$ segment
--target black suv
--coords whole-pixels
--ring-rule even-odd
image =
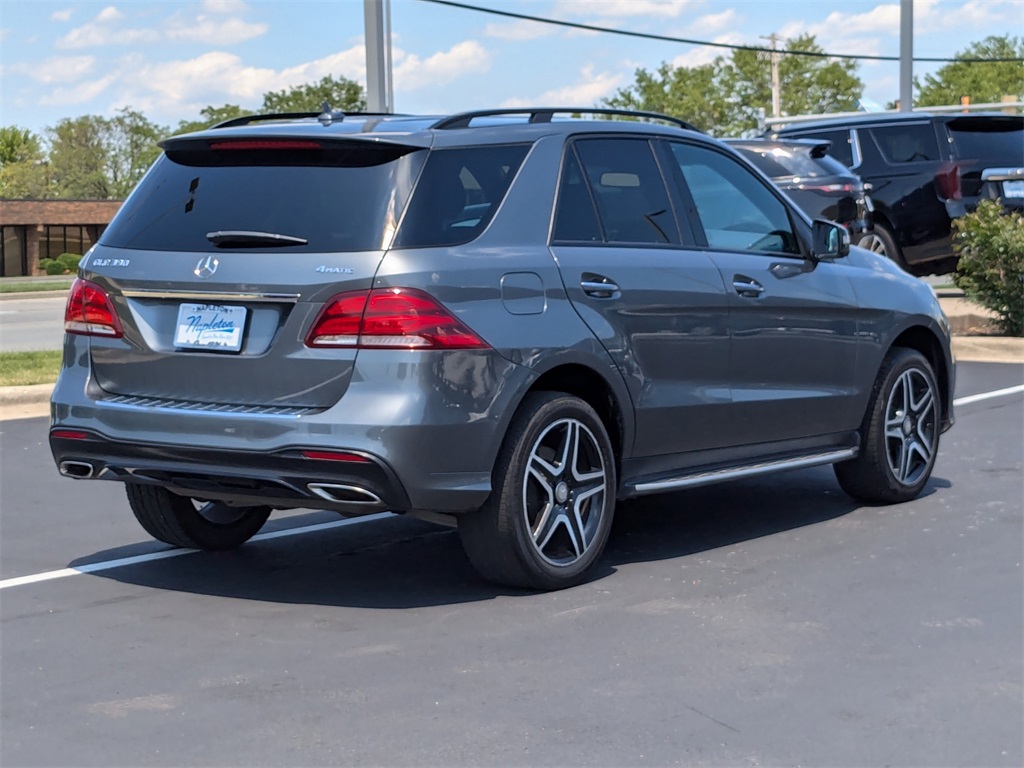
[[[809,217],[729,148],[677,120],[627,111],[626,120],[560,119],[585,109],[505,110],[436,117],[322,114],[251,117],[162,142],[164,151],[83,262],[67,303],[63,368],[53,394],[50,446],[64,476],[122,482],[135,517],[155,539],[182,546],[219,550],[239,546],[257,532],[274,509],[317,508],[354,516],[387,510],[456,524],[470,561],[491,581],[530,587],[561,588],[583,580],[604,549],[618,500],[795,468],[833,464],[842,489],[869,502],[903,502],[923,491],[935,463],[941,431],[951,425],[954,377],[948,324],[931,289],[882,257],[850,246],[846,228]]]
[[[889,113],[827,119],[787,126],[776,131],[773,137],[830,140],[830,153],[871,185],[875,229],[860,239],[859,244],[892,259],[916,275],[951,272],[957,263],[951,248],[951,221],[971,211],[982,197],[989,195],[982,175],[988,168],[1013,169],[1024,166],[1024,116],[984,114]],[[1024,191],[1011,177],[1009,186],[1003,181],[999,196],[1008,201],[1024,195]]]

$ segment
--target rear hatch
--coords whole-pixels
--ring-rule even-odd
[[[91,364],[96,383],[109,394],[123,398],[234,406],[320,408],[332,406],[343,395],[352,373],[356,350],[306,347],[305,334],[328,298],[344,291],[369,289],[426,156],[425,147],[361,136],[298,138],[264,132],[211,132],[168,140],[161,157],[123,206],[84,265],[84,277],[107,290],[124,331],[123,338],[90,337]]]
[[[1003,115],[969,115],[955,118],[947,122],[953,156],[959,169],[962,195],[969,202],[981,194],[983,183],[982,175],[984,170],[990,168],[1015,168],[1024,167],[1024,116]],[[1019,188],[1011,184],[1010,191],[1016,197]],[[1019,193],[1024,198],[1024,188]]]

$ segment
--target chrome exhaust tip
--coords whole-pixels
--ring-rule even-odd
[[[319,483],[310,483],[306,486],[310,492],[330,502],[352,504],[383,505],[382,499],[374,493],[358,486],[343,484]]]
[[[89,479],[93,477],[95,473],[95,467],[90,463],[78,461],[63,461],[59,463],[58,468],[61,475],[77,479]]]

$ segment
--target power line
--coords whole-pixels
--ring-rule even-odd
[[[547,18],[477,6],[452,0],[419,0],[425,2],[499,16],[570,28],[637,38],[701,46],[750,51],[761,53],[772,53],[772,48],[721,43],[625,30]],[[822,58],[838,58],[856,60],[885,61],[899,61],[899,56],[865,55],[851,55],[820,52],[786,50],[786,55]],[[1002,58],[961,58],[915,57],[914,62],[943,63],[962,62],[971,63],[1024,62],[1024,59],[1016,57]]]

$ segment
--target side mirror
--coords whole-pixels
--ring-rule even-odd
[[[813,255],[820,259],[831,259],[843,257],[849,254],[851,240],[849,232],[844,226],[822,219],[815,219],[812,225]]]

